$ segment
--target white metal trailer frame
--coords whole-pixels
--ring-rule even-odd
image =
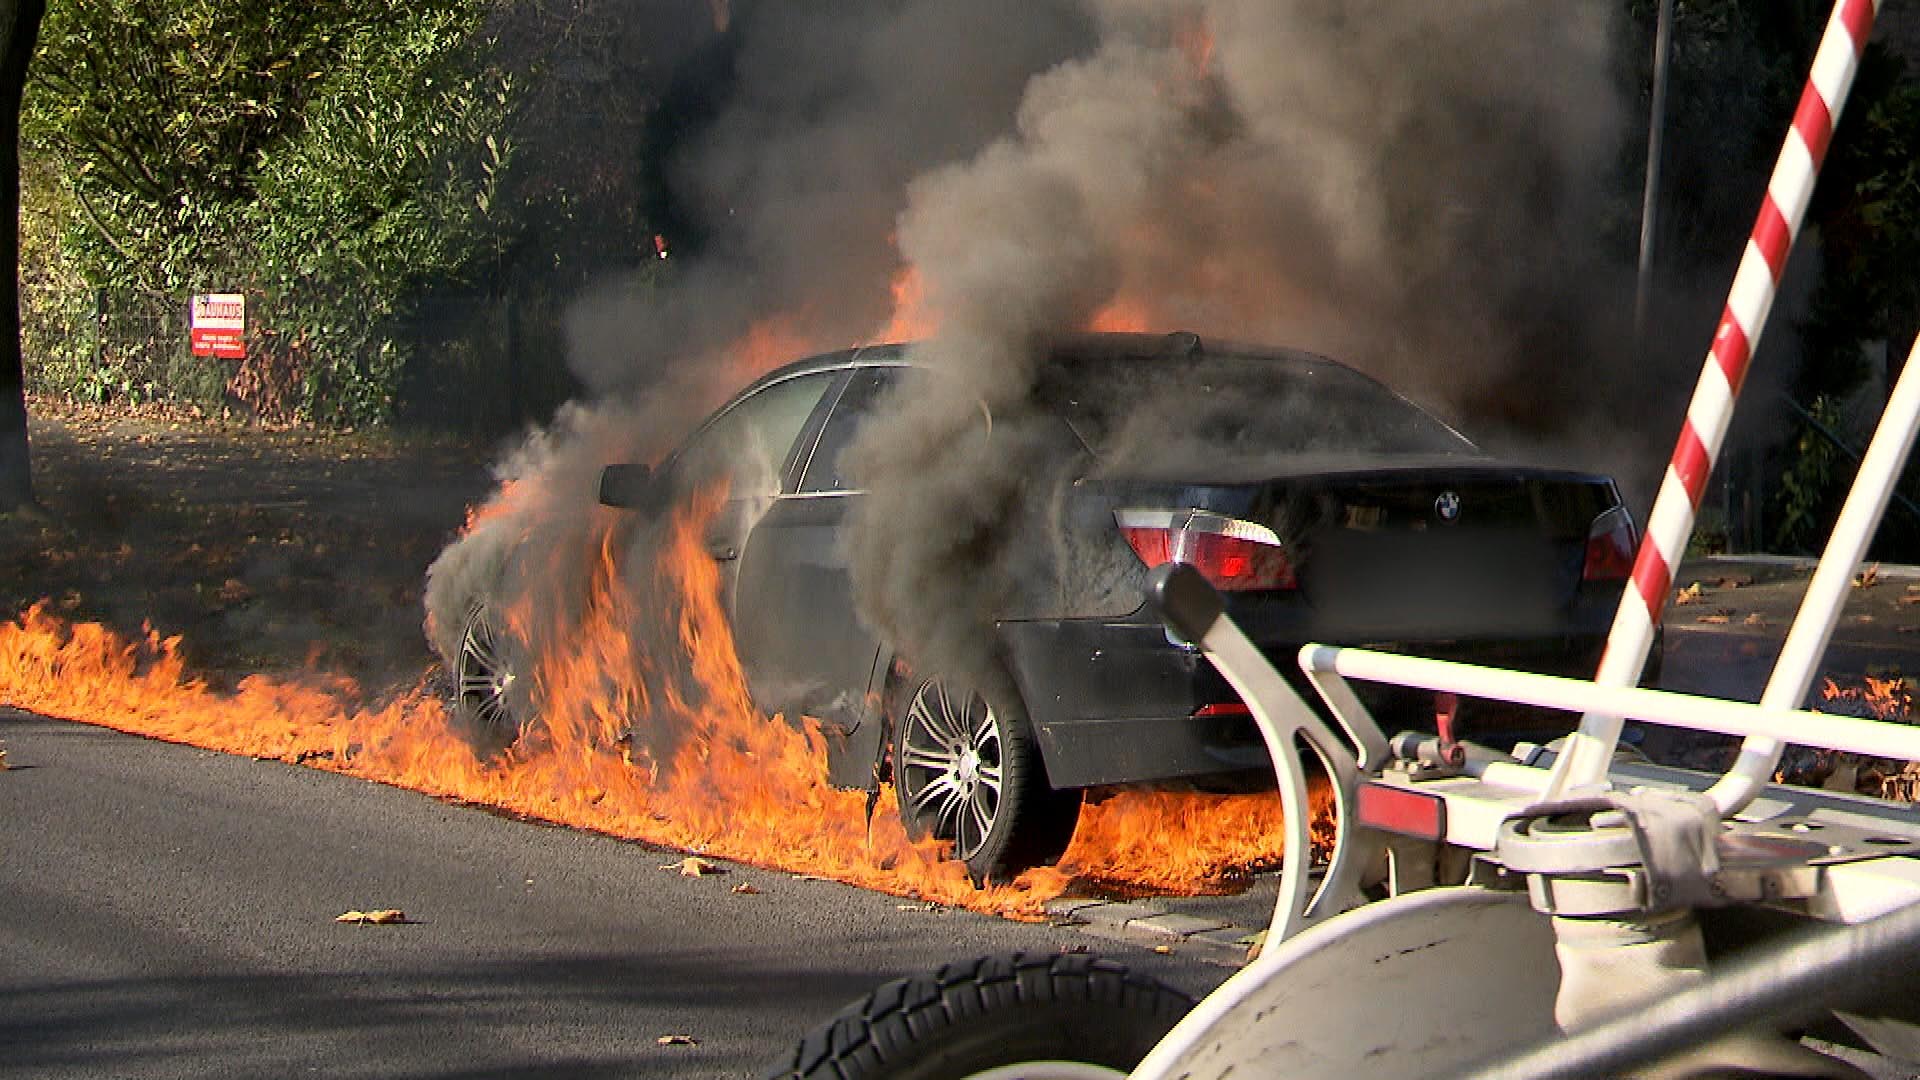
[[[1766,783],[1785,743],[1920,762],[1920,727],[1790,708],[1804,695],[1920,423],[1920,343],[1915,343],[1760,703],[1753,704],[1324,645],[1303,647],[1298,660],[1341,730],[1336,734],[1223,612],[1219,598],[1190,567],[1156,571],[1155,596],[1172,629],[1200,646],[1247,703],[1275,761],[1288,832],[1280,893],[1265,953],[1201,1004],[1141,1065],[1136,1077],[1440,1076],[1703,986],[1722,965],[1701,932],[1740,907],[1772,913],[1769,932],[1720,931],[1742,946],[1765,944],[1777,926],[1863,923],[1920,902],[1920,813],[1905,805]],[[1412,735],[1389,741],[1350,687],[1352,678],[1614,718],[1610,740],[1627,720],[1744,737],[1737,763],[1720,778],[1623,760],[1606,744],[1607,774],[1563,783],[1570,754],[1504,755]],[[1734,1030],[1648,1075],[1686,1075],[1740,1064],[1786,1075],[1854,1075],[1771,1031]],[[1920,1064],[1920,1031],[1900,1000],[1876,1014],[1840,1014],[1858,1041],[1895,1060]],[[1324,761],[1338,817],[1335,850],[1316,887],[1309,866],[1311,816],[1302,745]],[[1363,887],[1388,890],[1392,898],[1367,904]]]

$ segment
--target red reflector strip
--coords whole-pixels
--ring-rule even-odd
[[[1445,801],[1440,797],[1375,782],[1363,782],[1357,792],[1356,817],[1360,825],[1424,839],[1438,841],[1445,838]]]
[[[1194,711],[1191,715],[1197,718],[1228,716],[1251,716],[1251,709],[1241,702],[1205,704]]]

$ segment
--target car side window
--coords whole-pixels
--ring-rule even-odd
[[[777,494],[792,445],[839,372],[821,371],[796,376],[764,387],[733,405],[692,438],[674,466],[683,483],[701,486],[725,479],[730,498]]]
[[[828,419],[798,487],[801,493],[830,493],[850,491],[854,485],[844,472],[843,453],[855,438],[864,420],[871,415],[879,399],[896,381],[901,369],[896,367],[876,367],[856,370]]]

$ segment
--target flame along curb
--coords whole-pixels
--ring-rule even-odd
[[[1059,926],[1078,926],[1091,935],[1151,949],[1158,947],[1225,966],[1240,967],[1248,963],[1248,950],[1258,939],[1258,930],[1235,926],[1217,920],[1169,911],[1154,900],[1118,902],[1083,898],[1058,898],[1043,905],[1046,912]]]

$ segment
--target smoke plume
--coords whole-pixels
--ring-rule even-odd
[[[863,3],[731,3],[718,24],[727,60],[710,122],[680,139],[666,172],[675,225],[668,259],[589,289],[568,317],[568,364],[603,399],[653,402],[645,424],[617,410],[574,415],[536,443],[537,475],[565,480],[552,505],[523,502],[502,514],[536,513],[497,535],[515,539],[558,528],[592,498],[587,477],[638,430],[657,451],[753,374],[803,354],[901,333],[926,337],[916,359],[942,373],[936,393],[901,398],[850,450],[853,475],[866,490],[847,550],[863,617],[923,668],[990,678],[993,612],[1019,586],[1020,524],[1045,514],[1070,472],[1034,417],[1030,391],[1048,340],[1077,329],[1175,330],[1321,351],[1369,372],[1477,433],[1506,428],[1543,441],[1593,423],[1596,387],[1617,387],[1632,274],[1598,242],[1622,204],[1618,170],[1626,121],[1615,49],[1628,36],[1621,4],[1596,0],[1546,5],[1521,0],[1395,1],[1357,7],[1337,0],[974,0],[875,0]],[[495,555],[448,552],[435,576],[448,597],[499,571]]]
[[[888,285],[901,264],[892,240],[912,177],[972,154],[1007,128],[1030,76],[1085,48],[1093,36],[1090,21],[1069,0],[885,0],[859,3],[734,3],[729,17],[731,85],[710,127],[682,139],[666,170],[673,213],[686,234],[665,237],[677,253],[662,266],[603,280],[576,303],[567,321],[569,365],[592,392],[603,394],[654,388],[668,373],[684,383],[688,366],[707,372],[706,405],[759,371],[811,351],[865,342],[888,320],[893,301]]]
[[[934,170],[911,183],[896,239],[940,328],[918,359],[947,373],[950,393],[902,400],[887,421],[870,424],[852,451],[856,475],[870,494],[858,510],[851,542],[857,596],[869,620],[925,664],[975,677],[992,669],[990,620],[1012,581],[1008,547],[1051,472],[1018,421],[1049,335],[1089,326],[1174,329],[1306,347],[1341,357],[1457,416],[1563,422],[1573,387],[1600,381],[1614,324],[1599,288],[1620,275],[1592,254],[1624,123],[1612,61],[1618,5],[1484,0],[1438,6],[1412,0],[1357,8],[1334,1],[1201,0],[1181,5],[1094,0],[1098,45],[1030,80],[1012,130],[966,161]],[[980,401],[996,415],[991,438],[968,438]]]

